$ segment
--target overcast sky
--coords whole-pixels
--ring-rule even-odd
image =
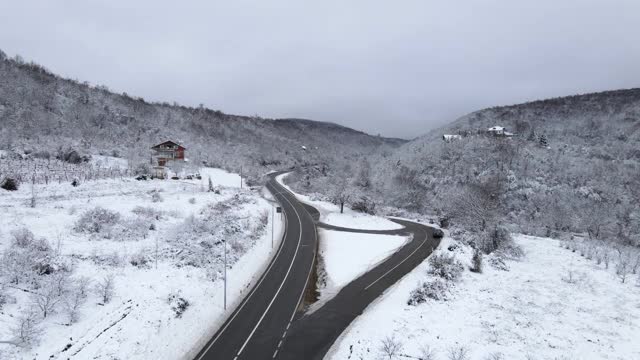
[[[10,56],[18,54],[64,76],[80,79],[151,100],[177,102],[193,106],[200,104],[229,113],[275,117],[296,117],[333,122],[376,134],[411,138],[465,114],[484,107],[571,94],[640,86],[640,0],[567,0],[347,1],[316,1],[292,0],[247,1],[71,0],[64,1],[0,0],[0,47]]]

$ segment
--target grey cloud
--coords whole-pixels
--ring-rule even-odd
[[[68,77],[89,81],[157,101],[176,101],[190,105],[203,104],[226,112],[271,117],[299,117],[334,122],[376,134],[410,138],[480,107],[515,103],[540,98],[636,86],[640,83],[640,24],[640,2],[632,0],[413,1],[342,1],[306,2],[290,0],[266,1],[90,1],[74,0],[61,2],[25,0],[3,4],[0,13],[0,48],[11,55],[18,53]]]

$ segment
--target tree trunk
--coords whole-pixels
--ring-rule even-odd
[[[343,213],[344,203],[345,202],[341,202],[340,205],[340,212]]]

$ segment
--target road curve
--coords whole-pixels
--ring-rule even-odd
[[[292,320],[299,308],[310,277],[317,247],[317,235],[314,220],[303,205],[296,200],[295,196],[276,181],[275,177],[282,173],[275,173],[270,175],[266,186],[282,207],[285,218],[285,233],[276,254],[260,279],[217,332],[196,357],[197,360],[255,360],[276,358],[286,336]]]
[[[330,230],[377,234],[413,234],[413,239],[388,258],[369,271],[345,286],[336,296],[314,312],[306,315],[299,311],[313,268],[318,243],[316,225],[319,218],[319,212],[310,205],[299,202],[294,195],[276,181],[275,177],[283,172],[270,174],[266,186],[283,208],[285,219],[285,233],[275,256],[257,283],[196,357],[195,360],[251,360],[286,359],[297,360],[322,359],[339,336],[357,316],[361,315],[368,305],[381,295],[385,290],[418,265],[438,246],[439,240],[432,237],[432,229],[421,224],[403,220],[391,219],[402,225],[404,229],[371,231],[338,227],[321,223],[317,225]]]
[[[439,244],[440,240],[433,237],[433,229],[421,224],[403,220],[390,219],[406,227],[401,230],[391,230],[386,233],[413,233],[413,239],[399,250],[377,266],[345,286],[337,295],[311,314],[303,315],[292,324],[289,333],[278,358],[296,360],[300,359],[311,360],[322,359],[345,329],[365,310],[368,305],[381,295],[388,288],[394,284],[428,257]],[[362,230],[339,228],[323,224],[327,229],[362,233]],[[385,231],[370,231],[374,234],[385,233]]]

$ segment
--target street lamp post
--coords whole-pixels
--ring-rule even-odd
[[[226,310],[227,306],[227,251],[226,240],[224,240],[224,310]]]

